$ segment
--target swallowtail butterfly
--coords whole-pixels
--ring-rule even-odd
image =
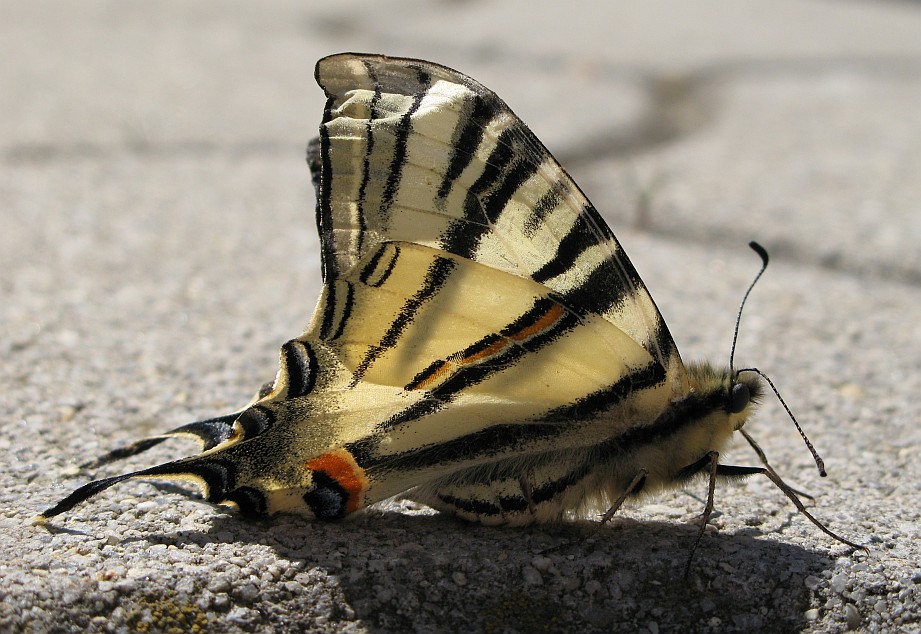
[[[794,491],[779,478],[743,428],[765,386],[759,372],[683,363],[658,309],[618,241],[584,194],[525,124],[489,89],[457,71],[426,61],[342,53],[318,61],[315,77],[328,96],[319,136],[309,147],[308,158],[317,194],[317,221],[321,241],[323,290],[308,330],[281,347],[278,377],[241,411],[190,424],[112,452],[90,466],[139,453],[171,436],[194,436],[204,445],[201,454],[86,484],[38,517],[43,522],[126,478],[187,478],[198,482],[208,499],[256,517],[290,510],[321,519],[336,519],[400,494],[462,517],[487,524],[527,524],[608,509],[607,520],[627,498],[683,484],[697,475],[709,476],[709,496],[703,520],[710,516],[715,480],[764,473],[824,532],[853,547],[808,514]],[[744,467],[719,464],[720,453],[736,431],[746,436],[765,466]]]

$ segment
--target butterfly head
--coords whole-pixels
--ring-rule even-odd
[[[751,373],[731,373],[725,392],[725,410],[735,424],[734,429],[739,430],[744,424],[752,410],[752,406],[758,403],[764,391],[762,382],[759,375]]]
[[[719,425],[728,434],[741,428],[753,413],[765,390],[764,383],[760,375],[747,371],[735,372],[725,367],[718,367],[705,362],[689,364],[687,368],[692,387],[691,399],[697,402],[701,412],[707,411]]]

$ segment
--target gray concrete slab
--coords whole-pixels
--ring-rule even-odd
[[[921,6],[904,2],[622,2],[599,5],[452,3],[346,1],[315,8],[298,3],[166,2],[149,5],[99,1],[0,3],[0,298],[0,408],[6,420],[0,434],[0,624],[3,631],[536,631],[920,631],[919,548],[921,289],[918,145],[921,140]],[[816,495],[813,512],[832,528],[869,546],[869,555],[848,552],[805,521],[770,483],[756,479],[717,491],[718,515],[700,547],[690,580],[680,578],[704,489],[669,494],[629,510],[598,535],[587,523],[516,530],[465,525],[409,504],[394,504],[341,524],[315,524],[293,516],[253,523],[194,499],[188,487],[125,482],[55,522],[51,531],[30,526],[30,517],[88,479],[75,464],[145,434],[235,408],[275,372],[277,346],[305,326],[319,289],[318,254],[303,148],[319,121],[323,97],[311,78],[315,58],[346,49],[424,57],[457,67],[497,90],[558,155],[609,220],[654,294],[686,359],[726,358],[737,302],[758,263],[743,244],[754,237],[770,248],[775,261],[753,295],[740,336],[739,359],[771,373],[826,461],[830,477],[818,479],[808,453],[779,407],[769,399],[750,428],[784,478]],[[183,454],[179,442],[127,462],[137,468]],[[729,459],[747,465],[756,459],[740,446]],[[545,556],[541,550],[569,540],[575,543]]]

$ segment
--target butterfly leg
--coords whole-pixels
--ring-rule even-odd
[[[700,460],[682,470],[683,475],[690,475],[705,468],[709,470],[709,482],[707,503],[701,518],[700,528],[689,555],[685,570],[685,577],[688,576],[695,551],[701,540],[712,512],[714,503],[715,485],[717,477],[728,478],[739,478],[762,473],[776,485],[793,503],[799,512],[804,515],[821,530],[834,539],[851,547],[866,551],[865,547],[850,541],[834,533],[811,514],[807,510],[794,489],[785,483],[767,462],[766,458],[760,448],[753,444],[765,465],[764,467],[755,467],[718,464],[719,453],[714,451],[707,454]],[[754,442],[749,436],[745,434],[750,443]]]
[[[616,499],[608,510],[601,516],[599,525],[593,533],[596,537],[602,526],[612,518],[624,503],[629,496],[638,494],[642,490],[649,472],[641,468],[620,496]],[[561,544],[541,551],[541,554],[557,551],[562,548],[565,544]]]
[[[789,487],[776,473],[771,467],[767,467],[758,470],[766,476],[791,500],[799,512],[805,516],[822,531],[834,539],[853,548],[862,550],[868,552],[866,547],[848,540],[833,532],[807,511],[804,505],[792,488]]]
[[[708,494],[705,508],[698,521],[700,526],[687,561],[685,571],[685,577],[688,576],[695,552],[703,536],[713,511],[716,481],[717,477],[742,477],[756,473],[762,473],[762,469],[758,467],[743,467],[718,464],[719,453],[711,450],[700,459],[680,470],[678,477],[682,479],[686,479],[706,469],[709,475]]]
[[[771,468],[764,452],[751,435],[744,429],[739,429],[740,432],[758,456],[760,461],[768,468]],[[811,502],[815,498],[811,495],[794,488],[784,483],[784,487],[793,492],[798,496],[808,498]],[[779,475],[775,474],[779,480]]]
[[[531,482],[531,474],[519,476],[518,480],[522,495],[527,502],[528,510],[532,515],[536,515],[536,506],[533,499],[533,494]]]
[[[868,552],[866,547],[850,541],[834,533],[806,510],[805,506],[799,498],[798,494],[813,500],[811,496],[802,493],[786,484],[768,463],[766,456],[754,439],[743,429],[739,430],[758,455],[765,468],[746,467],[750,473],[762,473],[776,485],[791,501],[797,509],[822,531],[834,539],[851,547]]]
[[[639,471],[621,495],[617,498],[609,509],[601,516],[600,523],[602,525],[609,521],[624,503],[629,496],[639,493],[642,489],[645,483],[648,473],[645,469],[640,469]]]
[[[686,468],[682,471],[688,471],[695,468],[698,470],[708,465],[709,477],[708,492],[707,501],[703,512],[699,519],[700,527],[689,554],[684,573],[685,578],[688,577],[694,554],[703,536],[713,510],[716,479],[720,465],[718,464],[719,452],[714,451],[710,451],[700,460]]]

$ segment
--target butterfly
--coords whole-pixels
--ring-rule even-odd
[[[830,531],[806,510],[794,490],[780,479],[744,427],[766,387],[758,370],[683,363],[661,314],[617,239],[585,195],[532,132],[497,95],[473,79],[447,67],[419,60],[346,53],[319,60],[315,78],[328,96],[318,139],[309,144],[308,159],[316,192],[323,289],[307,331],[281,346],[278,376],[238,412],[193,423],[116,450],[87,465],[92,467],[142,452],[169,437],[190,436],[202,442],[201,454],[85,484],[37,518],[44,522],[127,478],[185,478],[199,483],[207,499],[258,517],[288,511],[332,521],[399,494],[484,525],[547,522],[604,509],[607,521],[628,498],[683,485],[698,476],[709,477],[709,493],[698,540],[713,507],[715,481],[765,473],[813,523],[838,541],[860,547]],[[720,464],[720,453],[738,431],[763,459],[760,467]]]

